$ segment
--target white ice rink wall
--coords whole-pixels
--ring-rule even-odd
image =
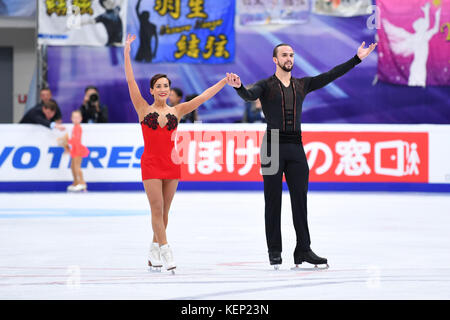
[[[450,192],[450,125],[366,125],[344,124],[302,124],[302,138],[310,169],[310,190],[381,191],[415,191]],[[260,171],[259,152],[266,124],[181,124],[178,129],[175,157],[181,161],[182,177],[179,186],[179,190],[262,190],[263,186]],[[57,143],[58,137],[71,132],[72,126],[66,124],[66,132],[51,130],[38,125],[6,124],[0,126],[0,192],[27,191],[64,191],[71,182],[70,157]],[[127,190],[141,190],[140,160],[143,150],[143,139],[139,124],[85,124],[83,128],[83,142],[91,151],[89,156],[83,160],[82,167],[90,191]]]

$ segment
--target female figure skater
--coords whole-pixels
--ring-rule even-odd
[[[225,77],[191,101],[179,104],[174,107],[169,107],[166,102],[169,95],[171,82],[166,75],[157,74],[150,79],[150,92],[154,98],[154,103],[150,106],[141,95],[134,77],[130,57],[130,45],[137,38],[128,34],[124,49],[126,77],[132,102],[141,123],[144,141],[144,152],[141,158],[141,170],[144,188],[150,204],[152,227],[154,234],[148,257],[148,266],[159,268],[164,264],[167,270],[172,270],[176,268],[172,252],[167,240],[166,233],[169,209],[181,175],[180,165],[175,163],[172,158],[172,151],[175,147],[175,143],[172,138],[180,120],[184,115],[190,113],[221,90],[227,84],[227,78]]]
[[[81,168],[81,162],[83,157],[87,157],[89,154],[88,148],[81,144],[82,132],[81,124],[82,120],[82,115],[80,110],[73,110],[71,117],[72,122],[74,125],[72,131],[72,135],[69,140],[67,134],[66,136],[67,142],[66,146],[69,145],[71,146],[70,151],[71,159],[71,168],[74,181],[67,189],[69,191],[86,191],[87,189],[86,183],[83,177],[83,174]]]

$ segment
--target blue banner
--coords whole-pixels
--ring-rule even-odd
[[[5,16],[26,17],[30,17],[35,16],[36,10],[36,1],[24,0],[0,0],[0,16]]]
[[[234,60],[235,42],[234,28],[235,0],[159,0],[151,1],[129,0],[129,20],[127,28],[128,32],[137,35],[137,39],[132,47],[131,55],[136,61],[149,63],[154,62],[206,63],[211,64],[232,62]]]

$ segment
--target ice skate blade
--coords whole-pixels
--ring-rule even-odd
[[[300,267],[300,265],[296,265],[296,266],[291,268],[291,270],[296,271],[316,271],[325,270],[329,269],[329,265],[327,264],[325,265],[314,265],[314,267]]]
[[[150,273],[151,272],[161,272],[162,266],[163,265],[155,265],[157,266],[151,265],[153,264],[149,261],[148,260],[148,265]]]
[[[157,273],[161,273],[161,267],[156,267],[152,266],[150,267],[149,268],[149,272]]]
[[[172,275],[175,275],[175,271],[176,267],[172,267],[172,268],[167,269],[167,271],[171,272]]]
[[[273,265],[275,271],[281,270],[280,269],[280,265],[278,264],[274,264],[276,265]]]

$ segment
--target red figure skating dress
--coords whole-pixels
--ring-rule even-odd
[[[141,123],[144,141],[144,151],[141,158],[141,166],[142,180],[153,179],[180,179],[181,174],[181,170],[179,158],[175,148],[175,134],[178,124],[178,120],[176,116],[172,114],[166,114],[167,124],[163,127],[160,126],[158,120],[159,115],[156,111],[146,115],[144,119]]]
[[[74,124],[72,131],[72,135],[68,142],[71,146],[70,154],[72,158],[77,157],[87,157],[89,154],[89,149],[83,145],[81,144],[82,130],[81,125],[77,124],[75,126]]]

